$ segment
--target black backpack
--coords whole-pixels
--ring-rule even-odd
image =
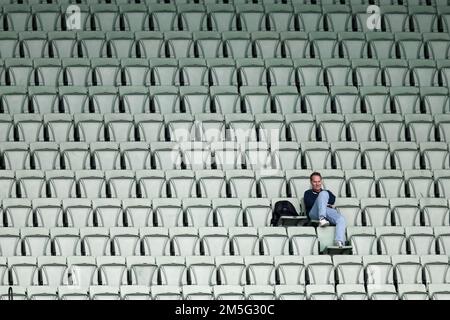
[[[272,213],[272,217],[271,224],[273,226],[277,226],[279,221],[280,217],[285,216],[293,217],[297,217],[299,216],[294,206],[291,202],[286,200],[282,200],[275,203],[274,209]]]

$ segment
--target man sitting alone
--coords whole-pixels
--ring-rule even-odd
[[[304,192],[304,202],[307,215],[313,220],[319,220],[319,227],[325,227],[331,224],[336,225],[335,242],[337,246],[342,247],[345,243],[345,239],[346,223],[344,218],[334,207],[336,196],[330,191],[322,189],[322,178],[321,174],[317,172],[313,172],[310,176],[311,189]]]

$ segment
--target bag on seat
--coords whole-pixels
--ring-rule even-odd
[[[285,220],[282,218],[287,217],[290,221],[290,218],[299,218],[299,215],[296,210],[293,204],[289,201],[285,200],[282,200],[275,203],[274,209],[272,213],[272,217],[271,224],[272,226],[276,226],[280,225],[281,220]],[[297,225],[297,219],[295,219],[296,221],[295,225],[296,223]]]

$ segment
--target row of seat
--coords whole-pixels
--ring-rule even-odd
[[[99,150],[94,150],[90,156],[88,149],[76,149],[76,145],[64,155],[64,161],[69,163],[73,170],[51,170],[47,171],[37,170],[0,170],[1,182],[4,188],[1,192],[2,196],[8,198],[71,197],[83,197],[90,196],[119,198],[128,197],[171,197],[175,198],[188,197],[267,197],[300,196],[309,186],[309,178],[310,170],[275,170],[270,165],[273,157],[267,152],[250,152],[249,162],[254,169],[236,169],[236,153],[216,149],[216,159],[222,156],[229,161],[221,162],[224,170],[198,170],[205,168],[205,164],[194,161],[190,166],[197,170],[195,175],[193,170],[182,170],[178,157],[181,156],[172,150],[156,150],[157,161],[161,161],[158,170],[116,170],[120,160],[119,149],[109,149],[102,144],[98,144]],[[430,170],[407,169],[402,170],[349,170],[321,169],[322,175],[326,181],[326,185],[340,197],[367,197],[371,196],[382,197],[448,197],[450,189],[448,169]],[[141,158],[136,160],[149,165],[148,155],[141,151]],[[54,167],[58,156],[58,150],[51,150]],[[86,170],[92,160],[96,170]],[[407,162],[410,156],[407,152],[402,154]],[[27,160],[26,154],[21,154],[21,159]],[[154,184],[148,191],[146,184]],[[165,158],[172,163],[163,163]],[[92,181],[89,185],[84,179]],[[10,155],[15,151],[9,150]]]
[[[331,285],[309,285],[305,287],[300,285],[294,286],[287,285],[265,286],[252,285],[242,286],[186,286],[181,287],[173,286],[155,286],[151,287],[139,286],[123,286],[119,287],[105,286],[91,286],[87,289],[74,289],[70,287],[61,287],[35,286],[26,288],[18,286],[12,287],[11,299],[16,300],[134,300],[254,300],[367,300],[445,300],[449,298],[447,293],[450,289],[450,285],[444,284],[431,284],[428,292],[423,285],[399,285],[398,293],[393,285],[368,285],[367,293],[363,285],[337,285],[336,289]],[[5,300],[9,299],[7,292],[8,287],[0,287],[1,294],[0,299]]]
[[[4,29],[17,31],[30,30],[43,30],[47,31],[80,29],[109,31],[114,30],[156,30],[160,31],[181,30],[197,31],[202,30],[216,30],[221,31],[234,30],[255,31],[276,30],[281,31],[285,30],[308,31],[318,30],[337,31],[369,31],[366,21],[374,9],[367,13],[367,5],[327,4],[320,5],[290,4],[215,4],[207,5],[191,3],[187,4],[158,4],[152,3],[147,6],[143,4],[120,5],[106,4],[77,5],[76,9],[67,5],[50,4],[22,5],[3,5],[1,13]],[[378,10],[381,21],[378,30],[391,32],[412,31],[419,32],[448,31],[450,12],[446,5],[435,8],[431,6],[415,5],[408,6],[384,4]],[[76,11],[78,21],[74,24],[73,15]]]
[[[135,171],[123,170],[102,171],[98,170],[52,170],[48,171],[34,170],[0,171],[0,178],[3,189],[1,193],[3,198],[78,197],[110,197],[114,198],[139,197],[148,198],[169,197],[173,198],[194,197],[226,197],[233,198],[262,197],[282,197],[287,196],[300,197],[309,186],[308,170],[287,170],[286,174],[282,171],[276,171],[260,168],[257,174],[252,170],[233,169],[224,171],[216,170],[204,170],[195,172],[190,170],[140,170]],[[345,170],[322,170],[327,187],[340,197],[438,197],[448,197],[450,190],[450,170],[374,170]]]
[[[106,255],[121,256],[144,255],[161,256],[165,255],[180,256],[198,255],[207,256],[234,255],[316,255],[333,245],[335,227],[325,228],[317,228],[317,234],[313,227],[262,227],[258,228],[250,227],[199,227],[145,227],[141,228],[119,227],[110,227],[55,228],[49,229],[40,227],[20,228],[1,227],[0,248],[3,256],[58,255],[74,255],[93,256]],[[348,226],[347,230],[348,242],[354,255],[403,255],[410,254],[414,255],[441,254],[448,260],[450,237],[448,226],[428,227],[404,227],[398,226],[368,227]],[[330,258],[329,254],[320,257]],[[98,218],[109,218],[104,215]]]
[[[28,58],[60,58],[81,57],[90,58],[102,57],[119,58],[156,58],[160,57],[173,58],[193,57],[206,58],[226,57],[231,58],[306,58],[343,58],[388,59],[396,58],[409,59],[424,59],[436,60],[449,58],[450,37],[448,33],[421,33],[402,32],[396,33],[372,32],[328,32],[324,31],[310,32],[289,31],[285,32],[248,32],[236,31],[214,32],[189,32],[185,31],[161,32],[146,31],[138,32],[67,31],[61,32],[43,32],[39,31],[21,32],[2,31],[0,38],[0,57],[5,58],[17,57]]]
[[[35,154],[39,149],[58,150],[58,145],[54,143],[37,143],[33,141],[62,142],[66,151],[70,146],[87,150],[88,146],[80,144],[64,144],[67,140],[87,142],[108,141],[121,143],[121,151],[135,148],[148,150],[148,143],[168,141],[175,143],[155,143],[151,150],[161,149],[186,150],[211,153],[218,149],[233,149],[237,154],[241,150],[255,150],[276,152],[282,150],[297,150],[294,155],[300,158],[300,151],[314,150],[332,151],[322,156],[322,162],[327,164],[322,168],[355,169],[362,168],[377,169],[448,168],[447,157],[441,153],[447,150],[446,142],[433,142],[433,140],[449,141],[446,131],[449,120],[449,115],[437,115],[433,118],[427,115],[405,115],[404,119],[399,115],[360,115],[318,114],[314,117],[308,114],[267,115],[229,114],[224,116],[213,114],[181,115],[137,114],[133,117],[128,114],[107,113],[103,115],[95,114],[46,114],[42,115],[32,114],[0,115],[1,141],[5,142],[0,150],[9,150],[22,151],[22,158],[30,151]],[[369,157],[368,150],[385,150],[381,165],[371,164],[371,159],[358,160],[361,151],[364,157]],[[389,157],[388,150],[397,158],[400,150],[409,150],[413,157],[407,166],[402,165],[401,159],[394,159],[392,164],[387,163]],[[300,161],[286,165],[283,158],[277,159],[277,165],[271,166],[283,169],[296,169],[315,167],[310,163],[304,164]],[[36,169],[59,169],[59,161],[46,163],[34,158]],[[23,159],[18,162],[8,161],[5,169],[26,169],[34,166],[25,163]],[[202,156],[197,161],[196,166],[211,167],[211,157]],[[356,153],[345,155],[354,161],[342,163],[342,158],[336,153],[345,149]],[[119,149],[118,145],[112,143],[100,145],[109,149]],[[141,165],[133,169],[159,168],[158,165],[148,166]],[[244,162],[238,159],[238,163],[234,162],[233,168],[241,168]],[[439,156],[437,160],[429,157],[428,150],[436,151],[434,157]],[[189,165],[192,161],[185,160],[185,164]],[[12,141],[27,141],[16,144]],[[112,169],[121,169],[120,164]],[[419,158],[418,149],[424,159]],[[126,165],[122,169],[134,167]],[[178,156],[171,160],[173,164]],[[296,142],[302,143],[300,148]],[[215,163],[220,167],[222,163]],[[31,143],[29,149],[27,143]]]
[[[388,114],[392,115],[392,122],[402,122],[401,114],[410,117],[416,117],[421,113],[433,114],[437,125],[441,127],[450,111],[447,88],[425,87],[419,88],[395,87],[388,88],[380,87],[363,87],[357,88],[346,86],[331,87],[329,93],[326,87],[315,86],[309,87],[302,87],[299,93],[295,87],[279,86],[268,88],[261,86],[243,86],[239,88],[232,86],[190,86],[122,87],[118,88],[109,86],[95,87],[27,87],[13,86],[15,87],[0,87],[0,106],[2,113],[13,114],[17,117],[23,117],[23,114],[34,113],[48,114],[55,113],[97,113],[101,114],[116,113],[116,117],[123,116],[124,120],[129,115],[119,115],[119,113],[133,113],[135,117],[154,117],[156,121],[162,121],[162,115],[184,117],[188,123],[192,113],[197,117],[216,117],[223,120],[223,114],[241,114],[245,122],[252,121],[253,115],[260,117],[270,117],[275,122],[282,122],[285,117],[288,124],[291,118],[300,117],[306,122],[312,122],[315,114],[326,114],[330,117],[359,117],[367,122],[373,122],[373,116],[365,113],[373,114],[380,119]],[[426,123],[433,121],[430,115],[420,115]],[[2,114],[5,122],[11,116]],[[141,113],[157,113],[152,115],[136,115]],[[47,115],[47,117],[55,117],[64,115]],[[443,131],[442,140],[447,135]],[[282,113],[277,115],[267,113]]]
[[[345,142],[357,141],[361,143],[372,142],[411,142],[397,145],[410,149],[418,149],[417,143],[450,141],[448,130],[450,123],[450,114],[435,114],[434,116],[422,114],[378,114],[374,116],[367,114],[318,114],[314,115],[303,113],[288,114],[284,116],[277,114],[205,114],[156,114],[144,113],[140,114],[104,113],[86,113],[66,114],[50,113],[41,114],[19,113],[13,115],[0,113],[0,141],[4,142],[9,141],[8,147],[14,146],[13,141],[34,142],[38,141],[59,142],[73,141],[90,142],[104,141],[119,142],[137,141],[146,142],[168,141],[185,143],[187,145],[202,141],[215,143],[230,142],[229,147],[236,149],[232,142],[255,144],[259,140],[261,149],[267,149],[263,142],[268,143],[276,150],[278,144],[284,141],[294,141],[318,147],[320,149],[329,149],[326,143],[343,142],[342,146],[355,149],[354,145]],[[195,145],[195,149],[208,149],[200,144]],[[175,145],[165,144],[169,148],[179,148]],[[17,144],[18,149],[24,149],[23,144]],[[379,143],[380,148],[388,148]],[[439,145],[438,149],[446,148]],[[313,144],[317,141],[323,144]],[[115,149],[114,144],[109,144]]]
[[[296,86],[302,91],[303,87],[322,86],[333,88],[337,86],[353,86],[358,88],[347,88],[352,92],[363,86],[405,87],[415,92],[413,87],[427,87],[440,86],[445,91],[449,85],[450,65],[448,60],[433,61],[429,60],[401,60],[389,59],[385,60],[309,59],[255,59],[251,58],[233,59],[199,59],[195,58],[167,59],[121,59],[98,58],[86,59],[82,58],[50,59],[28,59],[11,58],[0,61],[0,85],[13,86],[47,86],[51,88],[61,86],[99,86],[103,87],[140,86],[263,86],[271,87],[278,86]]]
[[[302,142],[300,145],[294,142],[279,142],[269,145],[262,142],[250,142],[243,144],[228,142],[214,142],[210,144],[198,142],[177,143],[165,142],[153,142],[149,144],[144,142],[123,142],[119,144],[112,142],[98,142],[86,143],[72,142],[66,143],[34,142],[29,144],[21,142],[3,142],[0,150],[1,168],[8,170],[36,169],[43,170],[82,170],[87,169],[110,170],[132,170],[155,169],[161,170],[180,169],[191,169],[195,170],[208,169],[231,170],[229,169],[272,170],[270,174],[274,174],[273,169],[286,171],[296,169],[367,169],[372,170],[395,169],[404,170],[421,169],[432,170],[449,169],[448,145],[444,143],[423,142],[418,145],[410,142],[393,142],[389,144],[382,142],[333,142],[329,144],[325,142]]]
[[[49,229],[35,227],[31,228],[5,228],[0,228],[0,241],[2,256],[58,255],[85,255],[89,256],[106,255],[124,256],[145,255],[159,256],[168,255],[183,256],[192,255],[204,255],[208,256],[225,255],[287,255],[291,254],[296,255],[319,254],[318,237],[313,227],[288,228],[287,233],[285,228],[229,228],[198,228],[181,227],[163,228],[159,227],[141,228],[56,228]]]
[[[215,178],[217,184],[222,184],[226,176],[236,176],[247,177],[250,190],[241,190],[241,193],[256,196],[255,174],[270,176],[270,180],[279,184],[276,189],[271,189],[270,194],[283,196],[285,192],[285,174],[289,185],[293,176],[307,177],[309,171],[292,169],[309,169],[322,170],[326,177],[333,178],[340,183],[334,187],[340,187],[335,191],[344,196],[352,194],[369,195],[383,195],[390,194],[394,197],[421,194],[438,195],[442,196],[447,195],[446,180],[449,163],[447,144],[441,143],[422,143],[419,149],[415,143],[390,143],[390,149],[386,143],[361,143],[361,151],[357,143],[335,143],[330,146],[326,143],[301,143],[299,150],[297,143],[279,143],[279,149],[270,150],[266,143],[251,143],[243,150],[235,143],[212,143],[211,147],[202,143],[183,144],[181,150],[177,143],[153,143],[149,144],[145,143],[95,143],[82,143],[31,143],[29,148],[27,143],[3,143],[1,151],[2,167],[7,169],[1,171],[5,185],[14,185],[14,177],[22,179],[33,178],[44,182],[44,170],[55,171],[50,175],[65,176],[70,180],[74,180],[74,174],[66,170],[78,170],[97,169],[95,176],[103,176],[103,170],[116,170],[114,175],[134,180],[134,172],[129,170],[146,170],[151,175],[164,177],[164,170],[176,169],[177,174],[191,181],[191,188],[183,192],[195,194],[194,171],[181,169],[220,169],[218,170],[205,170],[205,174]],[[346,192],[344,173],[341,169],[345,169],[348,182],[354,179],[367,182],[366,187],[357,191]],[[389,177],[392,184],[395,179],[397,188],[388,191],[381,181],[383,177]],[[5,189],[3,195],[9,197],[21,194],[13,189]],[[289,186],[290,194],[296,195],[295,186]],[[45,187],[42,192],[34,189],[33,194],[46,194]],[[436,183],[436,194],[433,185],[433,175]],[[66,189],[62,194],[74,194]],[[225,195],[216,188],[217,195]],[[352,170],[366,167],[369,170]],[[405,193],[403,182],[408,186]],[[377,180],[379,189],[374,188]],[[122,189],[122,193],[131,191]],[[267,190],[258,193],[267,194]],[[10,170],[17,170],[18,175]]]
[[[0,222],[0,226],[9,227],[23,227],[27,226],[44,227],[69,226],[81,227],[97,225],[101,226],[107,222],[113,225],[141,227],[174,224],[161,218],[162,213],[166,218],[171,212],[166,210],[168,199],[92,199],[48,199],[44,198],[32,199],[12,199],[4,198],[1,204],[2,218]],[[450,225],[448,204],[446,199],[440,198],[385,198],[381,199],[363,198],[337,198],[335,205],[337,209],[345,218],[347,226],[383,226],[387,225],[400,226],[446,226]],[[232,226],[270,226],[273,208],[280,199],[290,201],[299,214],[305,214],[303,202],[299,203],[298,198],[267,198],[227,199],[186,198],[182,199],[171,199],[171,208],[178,208],[176,222],[187,225]],[[114,219],[106,219],[110,215]]]
[[[230,256],[200,257],[196,256],[178,257],[159,256],[155,257],[110,257],[106,256],[90,257],[71,256],[65,257],[16,257],[0,258],[0,271],[2,271],[2,285],[30,286],[34,285],[55,286],[69,285],[79,288],[86,288],[92,285],[119,286],[124,285],[159,286],[170,285],[174,286],[191,285],[211,286],[216,285],[303,285],[312,285],[359,284],[364,286],[417,284],[428,287],[433,284],[450,284],[450,279],[447,270],[449,266],[448,257],[431,255],[413,256],[384,255],[378,256],[330,256],[317,255],[304,257],[270,256]]]
[[[72,4],[85,4],[89,5],[96,4],[101,4],[134,5],[137,3],[143,3],[149,5],[159,3],[170,3],[178,5],[183,4],[193,4],[198,3],[207,5],[222,4],[262,4],[266,5],[279,4],[287,4],[298,5],[302,4],[306,5],[317,4],[341,4],[356,5],[360,4],[393,5],[413,6],[417,5],[428,6],[443,6],[448,4],[447,0],[373,0],[291,0],[211,0],[2,0],[2,5],[9,4],[26,4],[30,5],[45,4],[57,4],[61,5]]]
[[[200,119],[206,117],[217,118],[219,122],[223,122],[224,114],[238,114],[248,121],[252,121],[254,115],[259,118],[270,117],[275,122],[282,122],[285,117],[288,124],[293,117],[303,118],[305,122],[311,122],[314,114],[325,114],[330,117],[359,117],[367,122],[373,122],[373,114],[380,119],[389,114],[394,122],[402,122],[401,114],[407,115],[411,119],[420,115],[426,123],[433,121],[430,115],[422,115],[425,113],[434,115],[436,124],[440,126],[445,122],[450,109],[447,88],[425,87],[418,88],[404,87],[362,87],[358,89],[348,86],[332,86],[329,93],[326,87],[314,86],[301,88],[299,93],[295,87],[283,86],[272,86],[269,90],[262,86],[243,86],[239,88],[232,86],[197,86],[113,87],[109,86],[93,87],[27,87],[15,86],[13,87],[0,87],[0,110],[6,122],[11,113],[18,118],[30,113],[48,114],[47,117],[64,117],[64,115],[48,115],[52,113],[97,113],[101,114],[116,113],[116,117],[123,116],[125,120],[129,115],[120,115],[119,113],[134,114],[134,117],[154,117],[157,122],[163,121],[161,115],[183,117],[189,122],[192,114]],[[443,131],[442,140],[447,136]]]
[[[351,285],[339,284],[335,286],[331,285],[278,285],[272,286],[255,285],[235,286],[231,285],[213,286],[185,285],[181,287],[177,286],[138,286],[134,285],[117,287],[113,286],[91,286],[85,289],[80,289],[68,286],[53,287],[49,286],[31,286],[27,287],[17,286],[0,286],[0,300],[6,300],[10,298],[14,300],[133,300],[246,300],[367,300],[449,300],[450,284],[429,284],[428,289],[423,285],[400,284],[397,291],[394,285],[368,285],[366,289],[363,285],[355,284]],[[8,293],[9,287],[13,291],[9,297]]]
[[[446,247],[449,239],[446,234],[445,227],[435,227],[434,231],[429,227],[379,227],[375,228],[371,227],[347,227],[347,233],[353,254],[366,255],[387,254],[416,254],[420,253],[427,254],[436,254],[434,253],[446,254]]]

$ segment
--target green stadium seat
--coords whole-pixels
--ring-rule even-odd
[[[265,30],[265,21],[264,6],[257,4],[236,4],[235,7],[236,12],[239,18],[238,26],[241,28],[239,29],[248,32],[261,31]]]
[[[360,149],[358,143],[354,142],[330,142],[330,148],[332,152],[337,169],[357,169],[361,168],[361,158]]]
[[[405,197],[405,188],[403,179],[403,175],[402,171],[398,170],[376,170],[374,173],[375,179],[377,180],[380,192],[380,196],[389,198],[400,197]]]
[[[447,59],[449,55],[450,35],[443,33],[423,33],[423,41],[425,46],[425,50],[427,50],[429,59]]]
[[[333,285],[307,285],[306,288],[306,295],[308,300],[337,300],[337,296]]]
[[[256,179],[252,170],[241,170],[238,169],[234,170],[228,170],[224,173],[228,184],[230,188],[231,194],[230,192],[231,197],[244,198],[256,197]]]
[[[294,11],[297,17],[298,21],[295,22],[296,30],[304,31],[308,32],[313,31],[319,31],[323,30],[322,9],[320,5],[293,3]]]
[[[396,58],[395,53],[395,46],[394,37],[393,33],[387,32],[378,33],[374,32],[366,33],[366,37],[368,48],[369,58],[376,59],[389,59]]]
[[[421,220],[421,213],[419,208],[418,203],[416,198],[391,198],[389,200],[393,218],[396,226],[420,226]],[[405,171],[405,179],[410,179],[411,175],[409,171]]]
[[[319,240],[315,230],[311,227],[292,227],[287,230],[288,235],[290,239],[291,245],[291,252],[295,255],[295,259],[298,261],[299,256],[305,255],[315,255],[319,253]],[[304,270],[298,273],[298,277],[293,278],[294,274],[292,275],[288,274],[289,266],[285,266],[282,271],[280,266],[279,269],[280,274],[283,271],[284,281],[281,281],[281,283],[292,284],[304,284]],[[278,266],[284,260],[280,256]],[[287,262],[289,262],[288,258],[286,257]]]
[[[21,31],[32,30],[32,20],[31,7],[27,5],[17,4],[5,4],[3,7],[3,13],[4,25],[6,21],[9,30],[18,32]]]
[[[434,226],[445,226],[450,224],[448,213],[449,213],[448,208],[448,200],[441,198],[422,198],[418,200],[423,214],[425,225]]]
[[[178,18],[180,19],[181,23],[181,29],[188,31],[194,31],[207,30],[207,14],[205,8],[203,4],[196,4],[191,3],[187,4],[181,4],[177,5]],[[175,28],[176,31],[179,28]]]
[[[100,170],[77,170],[75,173],[75,177],[77,181],[80,191],[80,196],[83,198],[87,198],[92,196],[99,197],[106,197],[106,186],[104,178],[104,172]]]
[[[178,144],[175,142],[168,143],[164,142],[151,142],[150,147],[154,161],[152,164],[152,168],[155,168],[159,170],[176,169],[181,168],[181,153]]]
[[[413,5],[410,3],[408,3],[408,12],[410,16],[410,22],[413,26],[412,29],[416,32],[421,32],[419,33],[437,31],[437,16],[435,8],[430,7],[421,5]]]
[[[325,255],[314,255],[310,256],[304,256],[304,263],[306,270],[306,278],[309,279],[309,285],[329,285],[335,283],[334,275],[332,271],[334,268],[331,258],[331,256]],[[307,286],[306,288],[307,292],[310,286]]]
[[[383,5],[381,12],[382,26],[383,31],[394,32],[410,31],[409,28],[409,17],[407,9],[405,6],[395,5]]]
[[[252,50],[254,57],[263,58],[265,59],[270,58],[281,57],[281,42],[279,38],[279,34],[275,32],[263,31],[265,32],[251,32],[251,39],[253,46]]]
[[[244,289],[248,295],[248,288],[253,286],[256,290],[256,287],[268,286],[272,291],[274,287],[270,286],[275,284],[275,280],[274,265],[273,257],[261,256],[248,256],[244,258],[244,262],[246,265],[247,278],[247,282],[251,286],[245,286]]]
[[[138,31],[149,30],[150,27],[149,22],[149,14],[146,5],[142,3],[129,3],[125,4],[119,4],[119,11],[123,18],[125,25],[125,30],[133,32]]]
[[[433,229],[430,227],[406,227],[405,231],[410,249],[411,254],[435,254],[435,237],[433,233]],[[419,261],[416,262],[419,264]]]
[[[304,300],[306,299],[305,294],[305,289],[304,285],[276,285],[275,288],[275,294],[278,300]]]
[[[77,33],[77,37],[79,49],[78,54],[79,57],[91,58],[100,57],[107,57],[107,43],[105,33],[101,31],[81,31]]]
[[[58,143],[44,142],[36,142],[30,144],[30,155],[35,168],[41,170],[56,170],[60,169],[60,151]]]
[[[119,93],[121,101],[123,104],[126,113],[147,113],[151,110],[150,107],[150,98],[148,89],[145,87],[138,86],[134,87],[119,87]],[[139,66],[136,71],[138,72]]]
[[[283,116],[279,114],[266,114],[255,114],[255,122],[258,128],[258,132],[259,140],[274,144],[279,142],[278,141],[286,141],[286,129]]]
[[[295,30],[295,26],[296,22],[295,14],[293,8],[289,3],[287,4],[275,3],[277,4],[264,4],[264,7],[271,31],[282,31]]]
[[[36,257],[21,257],[8,257],[7,260],[9,271],[12,274],[9,278],[9,284],[12,285],[29,286],[34,284],[38,285],[37,279],[38,275],[37,270],[38,269],[37,264]]]
[[[180,108],[180,103],[179,92],[178,87],[166,85],[157,86],[151,87],[150,92],[152,100],[152,107],[155,113],[162,114],[162,115],[169,114],[175,112],[179,112]],[[174,65],[167,68],[163,67],[158,67],[158,70],[161,70],[161,74],[165,75],[166,69],[175,69]]]
[[[88,92],[90,97],[94,112],[102,114],[108,113],[119,112],[119,98],[117,90],[117,87],[111,86],[99,86],[97,87],[89,87]]]
[[[344,285],[357,285],[364,284],[364,273],[362,261],[362,256],[346,255],[334,255],[333,258],[333,262],[336,272],[336,279],[339,283],[337,289],[339,288],[343,291],[342,294],[351,293],[351,291],[343,290],[345,289]]]
[[[142,58],[157,58],[165,56],[165,47],[163,33],[154,31],[148,32],[139,31],[135,32],[136,48],[137,57]]]
[[[235,141],[241,143],[249,141],[257,141],[257,136],[256,127],[254,121],[254,116],[251,114],[239,114],[226,114],[225,119],[227,126],[229,130],[228,135],[229,133],[229,138],[226,140]]]
[[[406,127],[409,132],[411,141],[415,141],[419,143],[421,142],[434,141],[435,139],[435,129],[432,117],[431,115],[407,114],[405,116],[405,121]]]
[[[33,4],[31,7],[32,14],[34,19],[36,23],[36,30],[49,31],[62,30],[62,16],[60,6],[55,4]]]
[[[179,83],[178,61],[175,59],[156,58],[154,59],[150,59],[151,75],[151,84],[155,86],[169,86],[178,85]],[[158,88],[152,88],[152,92],[158,90]],[[163,92],[167,90],[166,88]]]
[[[124,285],[126,286],[120,286],[120,291],[121,299],[124,300],[149,300],[151,299],[150,292],[150,287],[148,286],[128,285]]]
[[[17,87],[30,85],[35,80],[31,78],[33,73],[32,59],[10,58],[4,60],[5,69],[7,73],[6,84],[10,86],[17,86]]]
[[[335,203],[336,209],[345,219],[347,226],[362,226],[362,212],[360,208],[359,200],[356,198],[338,198]]]
[[[185,58],[179,59],[180,83],[185,86],[203,86],[208,85],[208,69],[205,60],[201,59]]]
[[[275,110],[280,113],[285,115],[295,113],[301,111],[301,97],[298,92],[296,87],[290,86],[270,86],[270,94],[273,102],[275,106]],[[271,72],[269,69],[269,74]]]
[[[448,92],[447,88],[433,87],[420,87],[420,93],[424,106],[426,113],[433,114],[447,113],[450,109],[449,107]]]
[[[321,141],[333,142],[338,141],[345,141],[346,137],[344,117],[342,114],[316,114],[315,117],[316,125],[320,133]]]
[[[76,182],[75,177],[73,171],[67,170],[61,170],[55,171],[51,170],[45,172],[45,178],[48,185],[47,189],[50,197],[55,198],[67,198],[76,197]]]
[[[17,52],[18,52],[19,44],[18,32],[12,31],[2,31],[0,37],[0,55],[3,59],[6,58],[11,58],[15,57]]]
[[[86,58],[82,59],[76,58],[67,58],[62,60],[63,74],[63,80],[65,85],[85,87],[92,84],[92,80],[91,67],[90,60]],[[82,91],[87,91],[84,87]],[[70,92],[70,88],[68,91]]]
[[[107,55],[114,58],[137,57],[136,50],[136,46],[135,37],[132,32],[116,31],[112,31],[110,32],[106,32],[107,45],[109,46],[107,48],[111,53]]]
[[[306,164],[306,168],[316,170],[314,169],[318,169],[331,168],[331,151],[327,142],[301,142],[300,147],[302,151],[303,157]]]
[[[246,112],[251,114],[255,114],[270,113],[271,109],[270,102],[270,97],[268,93],[266,88],[261,86],[242,86],[240,89],[241,99]]]
[[[369,87],[372,86],[376,86],[381,85],[381,69],[378,60],[370,59],[352,59],[352,67],[354,72],[354,76],[353,80],[355,84],[359,87],[361,91],[361,95],[368,93],[372,91],[378,90],[377,92],[384,90],[386,90],[382,87]]]
[[[368,297],[364,287],[362,284],[338,284],[336,287],[336,292],[340,300],[368,300]]]
[[[164,33],[164,37],[166,48],[166,56],[172,58],[194,57],[194,42],[192,37],[192,33],[187,31],[169,31]]]
[[[193,37],[195,44],[194,50],[196,55],[201,58],[218,58],[223,56],[223,49],[222,34],[218,32],[202,31],[193,32]]]
[[[29,147],[28,143],[24,142],[4,142],[0,148],[4,164],[5,169],[9,170],[26,169],[30,169],[31,167]]]
[[[168,31],[175,30],[175,26],[177,22],[177,16],[176,7],[172,2],[171,4],[167,3],[152,3],[148,5],[150,17],[150,29],[153,31],[159,31],[164,32]]]
[[[338,57],[337,51],[338,46],[337,33],[333,32],[327,32],[319,31],[317,32],[310,32],[308,36],[310,43],[311,56],[315,58],[326,59]]]
[[[380,60],[380,64],[382,75],[382,85],[389,87],[406,87],[410,85],[410,74],[407,62],[403,60],[391,59]],[[404,91],[408,90],[410,88],[406,88]],[[404,90],[403,89],[398,90]]]
[[[418,33],[408,32],[396,32],[394,36],[399,52],[399,57],[403,59],[417,59],[424,58],[425,55],[424,50],[424,46],[422,40],[422,35]]]
[[[317,114],[321,114],[330,113],[331,109],[331,98],[326,87],[320,86],[308,86],[306,87],[302,87],[300,92],[303,99],[304,107],[308,113]]]
[[[409,60],[410,75],[413,79],[413,84],[416,86],[432,86],[438,84],[438,72],[436,68],[436,62],[428,60]]]
[[[392,142],[406,141],[405,131],[405,127],[402,116],[398,114],[375,114],[375,121],[381,141]]]
[[[282,46],[283,57],[295,59],[298,58],[306,58],[311,56],[308,38],[308,34],[305,32],[297,32],[291,31],[289,32],[280,32],[280,39],[282,42],[283,48]]]
[[[322,7],[325,30],[330,31],[338,32],[345,31],[352,31],[352,18],[350,6],[346,5],[324,4],[322,2]]]
[[[428,289],[433,289],[429,287],[441,283],[446,283],[446,270],[448,267],[448,257],[441,255],[423,255],[420,257],[420,261],[423,267],[423,276]],[[430,294],[431,299],[433,294]]]
[[[42,116],[38,114],[14,114],[13,119],[14,124],[16,129],[18,133],[18,141],[32,142],[37,141],[44,141],[44,126]]]
[[[43,58],[49,56],[49,51],[48,46],[47,33],[39,31],[29,31],[25,32],[19,32],[20,50],[20,56],[30,58]],[[16,52],[16,56],[19,56],[19,52]]]
[[[413,142],[391,142],[389,145],[389,150],[390,150],[393,162],[390,164],[397,169],[402,170],[420,169],[420,156],[419,149],[417,144]]]
[[[237,30],[237,16],[233,5],[229,3],[225,4],[226,3],[220,4],[206,4],[206,10],[209,16],[211,23],[211,30],[220,32]]]
[[[60,151],[64,169],[75,170],[90,169],[90,159],[89,148],[88,144],[81,142],[67,142],[63,143],[60,143]]]
[[[362,58],[367,58],[367,51],[366,38],[364,33],[360,32],[338,32],[338,39],[340,42],[341,58],[353,59]]]

